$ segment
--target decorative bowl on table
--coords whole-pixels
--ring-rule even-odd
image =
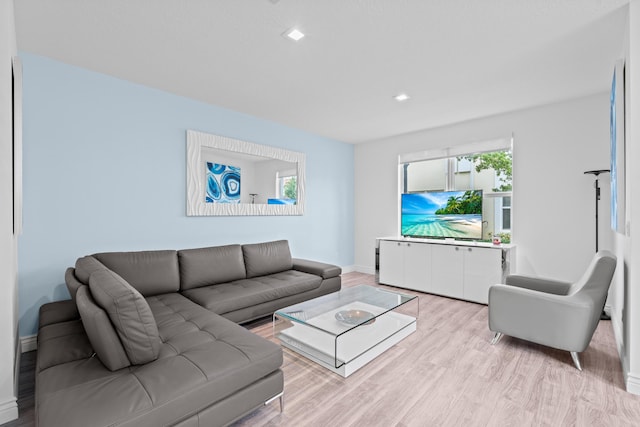
[[[346,324],[352,325],[367,324],[365,325],[371,324],[375,322],[375,315],[369,312],[362,310],[344,310],[336,313],[335,318],[339,321]]]

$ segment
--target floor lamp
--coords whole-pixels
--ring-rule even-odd
[[[599,228],[598,219],[598,207],[600,198],[599,175],[602,173],[608,173],[611,171],[607,169],[600,170],[595,170],[585,171],[584,174],[591,174],[595,176],[594,189],[595,187],[595,250],[597,253],[599,249],[598,242],[598,226]],[[604,308],[600,316],[601,320],[610,320],[610,316],[605,313]]]

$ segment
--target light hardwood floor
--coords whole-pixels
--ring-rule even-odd
[[[505,337],[495,347],[488,344],[493,334],[487,329],[487,306],[426,294],[418,294],[420,309],[417,331],[354,374],[345,379],[288,350],[284,349],[285,409],[282,414],[276,401],[235,422],[234,427],[257,426],[553,426],[640,426],[640,397],[625,392],[620,364],[610,321],[600,322],[590,346],[581,356],[583,372],[576,371],[568,353]],[[1,427],[33,426],[33,362],[35,358],[33,353],[23,355],[19,399],[20,419]],[[377,285],[373,276],[359,273],[343,274],[343,286],[362,284]],[[260,335],[271,340],[271,322],[266,319],[245,326]]]
[[[505,337],[495,346],[488,344],[493,335],[488,329],[487,306],[425,294],[418,294],[420,309],[417,331],[357,372],[345,379],[286,349],[283,368],[285,376],[285,412],[280,414],[277,404],[273,403],[236,422],[233,426],[542,426],[640,426],[640,397],[625,392],[620,364],[610,321],[601,322],[588,349],[581,354],[583,373],[575,369],[569,353]],[[376,285],[374,276],[358,273],[343,274],[343,285],[367,284]],[[253,332],[268,338],[272,337],[270,323],[252,326]]]

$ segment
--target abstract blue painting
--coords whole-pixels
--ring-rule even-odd
[[[206,162],[206,192],[205,203],[229,203],[236,204],[240,203],[240,199],[241,169],[238,167],[210,162]]]
[[[620,60],[616,62],[613,75],[610,99],[610,156],[611,190],[611,229],[621,234],[626,234],[625,205],[625,156],[624,89],[624,62]]]

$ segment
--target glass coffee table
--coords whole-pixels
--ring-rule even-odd
[[[276,311],[273,316],[273,333],[283,346],[309,359],[342,376],[347,377],[415,331],[419,310],[417,296],[400,293],[365,285],[351,287]]]

